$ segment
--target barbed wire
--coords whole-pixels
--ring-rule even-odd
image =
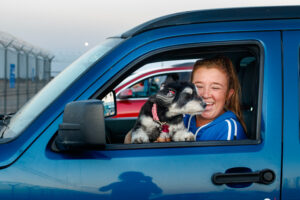
[[[54,55],[50,52],[46,50],[39,47],[33,45],[8,33],[1,31],[0,32],[0,43],[3,47],[8,48],[12,48],[18,51],[22,51],[26,53],[35,55],[36,56],[40,56],[47,59],[53,59],[54,57]]]

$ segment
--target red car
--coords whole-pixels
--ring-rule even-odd
[[[146,71],[141,71],[140,73],[136,73],[130,76],[117,86],[115,89],[117,100],[117,115],[113,118],[119,118],[138,117],[141,108],[146,101],[147,101],[148,97],[156,93],[159,89],[162,83],[173,81],[189,81],[192,69],[192,63],[187,63],[171,67],[153,69]]]

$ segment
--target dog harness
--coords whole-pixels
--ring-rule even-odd
[[[157,105],[154,103],[152,107],[152,110],[153,120],[159,124],[160,126],[161,131],[167,133],[169,133],[169,126],[166,122],[162,122],[160,121],[158,116],[157,113]]]

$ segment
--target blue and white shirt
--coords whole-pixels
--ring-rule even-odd
[[[187,115],[184,116],[184,124],[187,129],[195,135],[195,137],[196,141],[217,140],[232,140],[247,139],[246,135],[242,126],[234,113],[230,111],[228,111],[223,114],[211,122],[207,124],[200,127],[197,127],[196,122],[196,118],[195,116]]]

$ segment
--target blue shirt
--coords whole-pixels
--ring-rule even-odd
[[[197,127],[196,122],[196,118],[195,116],[187,115],[184,116],[184,124],[187,129],[195,135],[196,141],[211,140],[228,140],[243,139],[247,139],[246,135],[242,126],[234,113],[230,111],[227,111],[220,116],[216,118],[216,119],[209,123],[200,127]]]

